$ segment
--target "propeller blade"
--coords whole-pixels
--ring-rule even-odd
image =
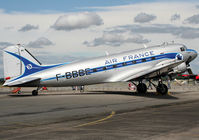
[[[192,57],[190,56],[186,62],[186,66],[187,64],[188,66],[191,61]]]
[[[193,73],[190,67],[189,69],[188,67],[187,72],[191,75],[193,75]]]

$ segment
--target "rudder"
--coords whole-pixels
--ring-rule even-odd
[[[23,75],[25,73],[26,69],[30,69],[34,66],[40,66],[41,64],[36,58],[23,47],[20,45],[16,45],[14,46],[10,46],[4,49],[3,55],[4,71],[4,77],[6,80],[18,77],[21,75]]]

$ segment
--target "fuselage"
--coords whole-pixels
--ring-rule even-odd
[[[192,60],[197,56],[197,53],[192,50],[187,49],[184,45],[180,44],[166,44],[162,45],[145,48],[120,53],[111,55],[94,58],[88,60],[80,61],[63,65],[46,70],[35,73],[29,76],[36,77],[41,77],[40,84],[43,86],[72,86],[85,85],[103,83],[110,82],[127,81],[130,74],[133,79],[137,78],[138,74],[139,73],[155,67],[165,61],[169,60],[176,59],[177,54],[183,54],[183,61],[179,62],[181,63],[185,62],[189,57],[190,62],[190,55]]]

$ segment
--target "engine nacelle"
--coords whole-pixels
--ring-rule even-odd
[[[173,69],[173,73],[182,73],[186,71],[187,70],[187,66],[185,62],[183,63],[182,63],[176,67],[174,68]]]

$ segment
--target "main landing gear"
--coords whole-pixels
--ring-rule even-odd
[[[166,95],[168,92],[168,88],[165,84],[159,83],[157,87],[156,88],[156,92],[162,95]]]
[[[146,84],[145,84],[141,82],[139,82],[139,84],[137,86],[137,91],[140,95],[141,93],[144,94],[147,92],[147,88]]]
[[[32,91],[32,96],[37,96],[38,94],[38,90],[42,87],[38,87],[37,89]]]
[[[162,95],[166,95],[168,92],[168,88],[164,83],[163,85],[161,78],[158,83],[158,85],[156,85],[149,80],[149,84],[153,85],[156,89],[156,92]],[[137,88],[137,93],[142,94],[143,94],[147,93],[147,88],[146,84],[141,81],[138,82],[140,83],[136,85],[136,84],[134,83],[133,82],[134,86],[135,84]]]
[[[33,90],[32,92],[32,96],[37,96],[38,94],[38,90]]]

